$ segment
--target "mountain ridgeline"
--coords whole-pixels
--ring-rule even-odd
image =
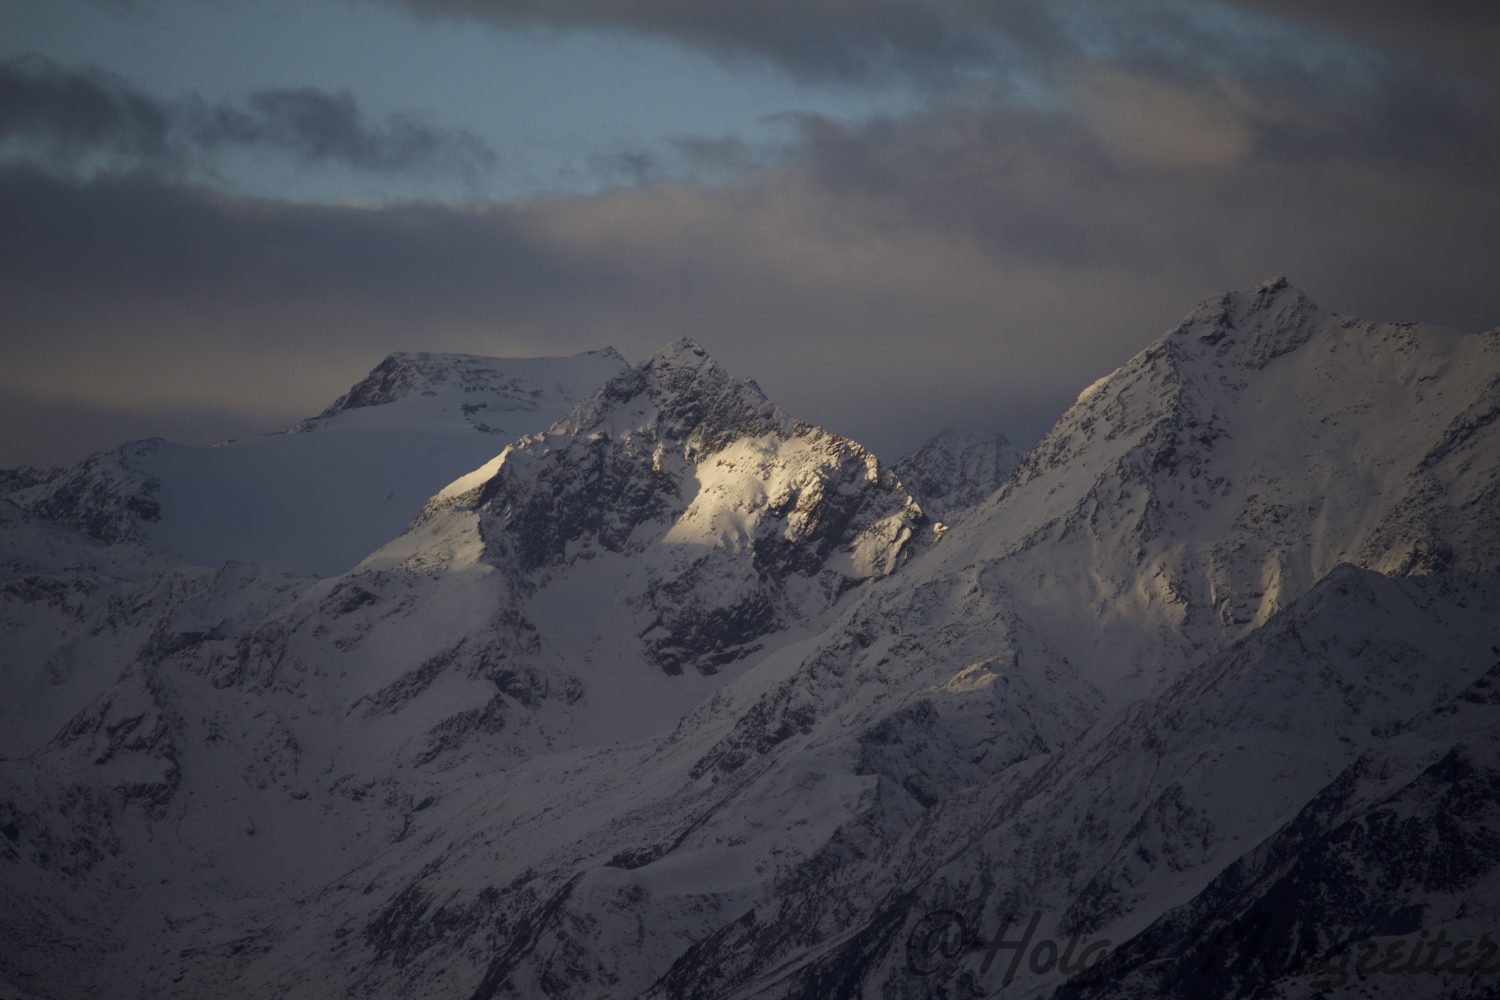
[[[1473,334],[1336,316],[1280,279],[1211,300],[1089,388],[1024,455],[997,432],[948,431],[891,464],[852,440],[797,420],[685,339],[632,366],[611,349],[546,360],[394,354],[327,409],[286,432],[205,449],[135,441],[67,469],[0,472],[0,996],[25,998],[289,996],[528,998],[1141,997],[1490,996],[1498,969],[1476,960],[1500,910],[1500,333]],[[1439,940],[1470,943],[1471,961],[1358,964],[1372,950],[1426,948]],[[1070,940],[1101,964],[1058,961]]]

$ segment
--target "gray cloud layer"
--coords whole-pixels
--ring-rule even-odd
[[[799,414],[899,451],[950,418],[988,419],[1022,437],[1038,433],[1083,385],[1125,359],[1203,295],[1284,271],[1330,307],[1357,314],[1482,328],[1500,321],[1499,197],[1476,164],[1368,159],[1353,135],[1268,146],[1244,123],[1204,130],[1225,113],[1213,103],[1169,108],[1164,120],[1136,123],[1157,139],[1143,150],[1110,122],[1004,106],[955,106],[856,126],[807,119],[796,158],[719,187],[663,183],[591,197],[482,208],[301,206],[233,199],[140,176],[82,183],[19,168],[0,173],[0,212],[14,227],[0,248],[0,328],[8,332],[6,390],[114,406],[262,414],[269,428],[318,409],[388,350],[403,348],[551,354],[613,343],[637,358],[675,335],[692,334]]]
[[[434,127],[414,117],[397,115],[376,123],[362,112],[351,95],[307,87],[257,91],[242,105],[211,103],[195,98],[167,102],[143,93],[120,78],[99,71],[63,68],[37,56],[0,64],[0,140],[18,140],[42,151],[51,161],[68,163],[93,155],[163,170],[188,170],[228,147],[272,152],[306,164],[334,164],[361,171],[391,174],[435,174],[473,177],[493,169],[497,158],[492,149],[471,133]]]
[[[608,168],[646,183],[593,196],[485,206],[320,207],[230,198],[148,173],[81,181],[18,165],[0,171],[0,323],[7,360],[0,387],[9,396],[139,415],[118,433],[174,432],[210,410],[276,427],[319,409],[390,349],[554,354],[612,343],[637,358],[673,336],[691,334],[798,414],[899,452],[949,419],[988,420],[1022,438],[1037,434],[1080,388],[1128,357],[1204,295],[1283,272],[1330,308],[1378,319],[1414,319],[1479,330],[1500,323],[1500,189],[1500,106],[1488,64],[1465,57],[1471,42],[1429,27],[1406,53],[1392,42],[1409,23],[1397,6],[1377,2],[1356,32],[1337,3],[1307,17],[1321,35],[1253,37],[1186,18],[1179,4],[1151,4],[1157,18],[1115,31],[1107,51],[1087,53],[1046,20],[1018,26],[1042,53],[1049,100],[1031,100],[998,84],[932,92],[922,111],[855,123],[796,117],[797,140],[777,159],[723,139],[684,140],[681,151],[723,171],[720,184],[673,182],[633,153]],[[860,73],[858,59],[967,59],[937,42],[894,53],[900,33],[879,18],[842,35],[847,4],[810,0],[733,36],[771,58],[770,39],[812,25],[802,71]],[[4,447],[0,463],[75,451],[86,438],[29,425]],[[978,5],[936,4],[924,18],[987,17]],[[735,15],[707,3],[697,16],[730,33]],[[605,16],[587,3],[547,5],[593,24]],[[671,25],[681,6],[659,0],[640,8]],[[1262,0],[1253,7],[1301,18],[1289,5]],[[1474,16],[1472,34],[1491,31],[1492,17]],[[148,126],[128,131],[152,149]]]

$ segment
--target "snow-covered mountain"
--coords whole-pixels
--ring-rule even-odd
[[[563,661],[580,663],[631,652],[625,636],[637,637],[647,658],[667,674],[710,673],[757,651],[764,636],[815,616],[860,582],[889,574],[926,541],[926,516],[891,473],[857,443],[786,417],[752,383],[734,380],[693,341],[682,340],[617,376],[546,433],[522,438],[484,467],[446,487],[426,508],[412,531],[366,561],[364,568],[434,564],[461,549],[502,572],[525,602],[526,614],[573,644]],[[580,607],[589,607],[592,622],[577,621]]]
[[[137,441],[91,456],[75,468],[47,475],[15,469],[10,480],[0,478],[0,492],[36,514],[106,541],[139,540],[184,561],[211,567],[235,558],[290,572],[326,576],[341,572],[402,530],[429,497],[459,471],[485,461],[516,436],[542,430],[625,365],[611,348],[563,358],[503,359],[454,354],[398,353],[388,357],[324,412],[286,432],[237,440],[209,448],[179,446],[160,439]]]
[[[1500,909],[1500,750],[1500,330],[1477,335],[1340,318],[1279,280],[1211,300],[1088,390],[1007,475],[1000,444],[940,442],[892,471],[854,442],[793,420],[686,340],[615,374],[547,429],[518,437],[432,495],[412,524],[347,572],[314,582],[239,563],[196,569],[129,538],[108,543],[1,500],[0,677],[11,713],[0,720],[0,938],[0,985],[21,996],[847,997],[1112,996],[1483,996],[1494,982],[1472,968],[1340,975],[1366,947],[1483,935]],[[988,945],[1020,938],[1034,913],[1037,940],[1108,942],[1109,966],[1070,980],[1031,951],[1005,986],[1012,951]],[[392,375],[318,419],[347,418],[351,401],[405,391]]]
[[[932,516],[952,519],[997,491],[1015,469],[1022,454],[1001,432],[979,433],[949,426],[914,452],[898,461],[894,467],[896,474],[914,493]]]

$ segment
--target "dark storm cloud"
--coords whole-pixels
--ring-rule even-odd
[[[377,123],[362,112],[351,95],[308,88],[272,89],[256,92],[242,105],[211,103],[196,98],[167,102],[145,94],[118,77],[95,70],[68,69],[35,57],[0,63],[0,138],[29,144],[57,163],[95,155],[165,170],[186,171],[219,149],[242,148],[274,152],[306,164],[335,164],[357,170],[384,173],[435,173],[474,176],[495,167],[494,151],[471,133],[437,128],[410,116],[395,115]]]
[[[435,128],[409,116],[391,116],[380,126],[371,125],[349,94],[306,88],[264,90],[251,95],[246,108],[216,107],[191,130],[194,141],[210,146],[229,144],[264,147],[285,151],[310,162],[330,161],[363,170],[394,173],[432,170],[473,174],[494,168],[496,157],[490,148],[470,132]]]
[[[173,144],[174,113],[159,102],[131,88],[118,78],[97,72],[70,72],[37,57],[0,63],[0,139],[25,139],[35,142],[57,157],[67,157],[102,149],[136,160],[158,162],[175,155]]]

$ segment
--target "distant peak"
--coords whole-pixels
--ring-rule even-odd
[[[371,372],[377,371],[403,365],[416,366],[441,364],[465,360],[495,360],[476,355],[452,352],[394,351],[387,355]]]
[[[349,410],[385,405],[412,396],[518,389],[525,391],[541,386],[552,386],[571,372],[587,379],[579,394],[628,364],[612,346],[560,357],[503,357],[451,352],[397,351],[388,354],[364,377],[314,419],[328,418]]]
[[[470,355],[396,351],[387,355],[365,376],[318,416],[329,417],[348,410],[387,404],[401,398],[418,393],[433,383],[441,380],[446,372],[453,367],[482,360]]]
[[[1307,295],[1293,285],[1286,276],[1280,275],[1265,280],[1246,296],[1251,310],[1268,308],[1272,303],[1294,303],[1316,309],[1317,307]]]
[[[647,366],[669,365],[680,366],[686,365],[695,367],[705,363],[717,365],[698,341],[688,337],[681,337],[667,343],[647,360]]]
[[[672,340],[643,362],[616,375],[595,395],[582,403],[563,424],[571,432],[613,426],[620,420],[635,422],[649,411],[658,428],[674,438],[717,444],[731,436],[763,433],[777,425],[782,417],[755,382],[734,378],[695,340],[685,337]]]
[[[371,375],[379,371],[401,366],[428,367],[439,369],[465,363],[489,366],[501,366],[543,361],[577,358],[602,358],[614,360],[624,364],[628,363],[623,355],[613,346],[607,345],[600,348],[588,349],[568,355],[550,355],[520,357],[496,355],[487,355],[459,352],[439,352],[399,350],[388,353],[371,371]]]
[[[698,397],[709,398],[731,395],[752,397],[764,401],[764,393],[752,382],[735,378],[714,359],[701,344],[691,338],[683,337],[669,342],[638,367],[658,404],[670,409],[693,404]]]
[[[943,446],[953,448],[963,448],[977,445],[1006,446],[1010,444],[1009,439],[1002,432],[991,430],[977,430],[950,423],[943,426],[923,447]]]
[[[1021,455],[1003,434],[995,430],[979,431],[948,424],[919,449],[895,463],[895,471],[899,479],[911,489],[929,512],[945,518],[980,501],[1000,487],[1015,469]]]
[[[1202,302],[1167,335],[1167,339],[1185,345],[1197,345],[1191,353],[1244,367],[1260,368],[1272,360],[1301,346],[1314,332],[1323,315],[1319,307],[1284,276],[1275,276],[1244,292],[1226,292]]]

